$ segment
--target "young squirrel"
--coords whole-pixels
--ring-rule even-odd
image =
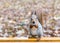
[[[36,12],[32,12],[32,15],[30,25],[30,34],[31,36],[36,38],[37,37],[38,38],[43,37],[43,31],[42,26],[39,21],[36,15]]]

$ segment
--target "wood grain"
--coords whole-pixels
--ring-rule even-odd
[[[33,38],[25,39],[13,38],[0,38],[0,42],[56,42],[60,42],[60,37],[43,37],[38,41],[36,40],[38,39]]]

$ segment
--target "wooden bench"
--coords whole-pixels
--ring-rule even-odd
[[[18,38],[0,38],[0,42],[38,42],[37,39],[33,38],[26,39],[22,39],[22,40]],[[41,42],[60,42],[60,37],[43,37],[38,41]]]

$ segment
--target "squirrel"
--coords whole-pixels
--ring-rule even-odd
[[[36,12],[32,12],[31,16],[32,14],[31,18],[30,25],[30,33],[31,37],[37,38],[39,40],[42,36],[43,38],[43,31],[42,26],[39,21],[36,15]]]

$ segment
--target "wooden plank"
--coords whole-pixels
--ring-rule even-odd
[[[22,40],[18,38],[0,38],[0,42],[38,42],[38,41],[38,40],[34,38],[26,39],[22,39]],[[39,42],[60,42],[60,37],[42,37],[39,41]]]

